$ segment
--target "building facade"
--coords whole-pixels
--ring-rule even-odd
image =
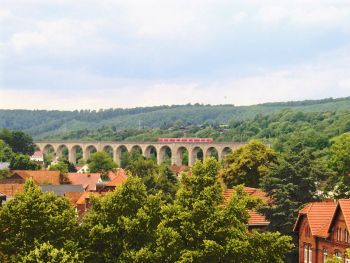
[[[350,263],[350,257],[348,257],[346,251],[350,246],[349,226],[350,222],[350,200],[345,199],[337,201],[332,200],[328,201],[310,203],[300,211],[294,229],[298,233],[299,239],[299,263],[324,263],[328,258],[337,257],[343,262]]]

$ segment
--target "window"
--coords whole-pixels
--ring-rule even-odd
[[[347,242],[347,231],[345,228],[343,231],[343,240],[341,241],[346,242]]]
[[[312,263],[312,252],[311,245],[309,244],[305,244],[304,247],[304,263]]]
[[[323,249],[323,263],[325,263],[327,259],[328,255],[328,253],[327,249]]]
[[[336,257],[340,259],[342,259],[342,256],[340,252],[338,251],[336,251],[334,255]]]

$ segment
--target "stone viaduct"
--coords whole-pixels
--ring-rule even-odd
[[[128,151],[130,153],[133,151],[139,151],[144,156],[148,158],[152,155],[156,156],[158,164],[162,163],[165,159],[166,156],[171,157],[171,164],[178,165],[182,165],[182,158],[184,153],[187,152],[188,156],[188,165],[192,166],[200,155],[204,159],[209,156],[215,155],[218,160],[221,160],[228,152],[233,151],[246,143],[228,142],[146,142],[131,142],[125,141],[121,142],[97,141],[48,141],[39,141],[35,143],[44,154],[51,150],[56,156],[62,157],[63,153],[68,153],[69,162],[76,163],[77,159],[77,151],[81,152],[83,160],[87,160],[92,152],[101,151],[105,151],[111,154],[116,163],[120,164],[121,155],[124,151]]]

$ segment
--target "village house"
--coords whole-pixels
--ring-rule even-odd
[[[81,193],[85,192],[85,191],[82,185],[63,184],[61,185],[41,185],[40,187],[43,192],[51,192],[55,194],[57,196],[63,196],[68,192]]]
[[[268,226],[270,223],[266,218],[265,216],[253,210],[249,210],[248,213],[250,217],[248,220],[248,228],[250,231],[254,229],[255,230],[265,230]],[[271,201],[270,199],[265,192],[260,189],[256,188],[248,187],[244,187],[244,192],[253,197],[261,199],[262,201],[267,203]],[[234,191],[234,189],[226,189],[224,192],[224,204],[227,204],[232,195]]]
[[[337,257],[346,263],[350,263],[350,260],[345,253],[347,248],[350,248],[349,228],[350,224],[350,199],[343,199],[338,201],[330,200],[310,203],[299,211],[298,217],[293,230],[298,233],[299,239],[299,263],[324,263],[328,259],[334,256]]]
[[[31,155],[30,160],[31,160],[41,165],[45,164],[44,163],[44,155],[42,151],[36,151],[32,154],[34,155]]]
[[[67,177],[71,184],[76,185],[82,185],[86,192],[87,191],[96,191],[96,185],[100,183],[102,183],[101,174],[99,173],[69,173],[68,172]]]
[[[35,184],[39,185],[46,184],[59,185],[60,183],[60,172],[58,171],[52,171],[36,170],[38,171],[30,170],[14,170],[12,171],[11,172],[11,176],[6,178],[0,179],[0,184],[24,184],[27,180],[31,179],[33,180]]]
[[[24,184],[27,180],[31,179],[37,185],[60,185],[60,171],[45,171],[41,170],[37,171],[27,170],[15,170],[11,172],[11,176],[6,178],[0,179],[0,193],[3,197],[2,198],[6,200],[12,199],[16,193],[22,192],[24,188]]]
[[[69,199],[71,203],[76,209],[78,216],[82,216],[91,206],[90,200],[91,196],[100,196],[104,195],[108,192],[115,190],[116,187],[121,185],[127,180],[127,176],[125,170],[121,169],[116,169],[118,170],[109,172],[108,177],[112,180],[108,182],[100,182],[95,185],[97,190],[88,192],[81,193],[77,192],[67,192],[63,195]]]
[[[117,170],[112,172],[112,171],[108,173],[108,177],[109,177],[111,181],[107,182],[102,185],[98,191],[101,192],[114,191],[117,186],[121,185],[127,180],[127,176],[125,170],[121,169],[117,169]]]

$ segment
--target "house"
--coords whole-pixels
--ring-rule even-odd
[[[266,218],[265,216],[253,210],[249,210],[248,213],[250,217],[248,221],[248,226],[249,230],[253,229],[258,230],[258,229],[263,230],[267,228],[270,223]],[[244,192],[253,197],[261,199],[264,202],[271,202],[271,200],[264,191],[260,190],[262,189],[248,187],[244,187]],[[224,196],[224,204],[227,204],[232,195],[234,191],[234,189],[226,189],[223,194]]]
[[[44,162],[44,155],[42,151],[35,151],[31,157],[30,156],[30,160],[31,160],[37,163],[42,165]]]
[[[60,183],[60,172],[58,171],[34,170],[13,170],[10,177],[6,178],[0,180],[0,184],[24,184],[26,180],[31,179],[33,180],[35,184],[40,185],[46,184],[59,185]]]
[[[89,173],[89,168],[87,164],[86,164],[82,166],[76,166],[77,173]]]
[[[310,203],[300,210],[293,230],[298,233],[299,239],[299,262],[308,263],[317,262],[322,263],[331,257],[336,256],[343,261],[341,262],[350,263],[350,258],[347,258],[345,253],[347,248],[350,248],[349,225],[350,227],[350,199],[342,199],[338,201],[330,200]]]
[[[96,191],[96,184],[101,183],[102,183],[101,174],[99,173],[69,173],[68,172],[67,177],[71,183],[71,184],[76,185],[82,185],[86,192],[87,191]]]
[[[41,171],[19,170],[15,170],[11,172],[11,176],[6,178],[0,179],[0,194],[5,195],[7,200],[13,198],[16,193],[22,192],[24,188],[24,183],[31,178],[36,185],[60,185],[60,173],[57,171],[47,171],[39,170]]]
[[[91,203],[90,200],[91,196],[100,196],[105,194],[106,193],[90,192],[85,192],[81,193],[73,192],[68,192],[63,195],[68,198],[70,202],[76,209],[78,216],[80,217],[85,214],[87,210],[91,207]]]
[[[85,192],[85,191],[82,185],[75,185],[66,184],[62,185],[42,185],[40,186],[42,191],[45,192],[52,192],[57,196],[64,196],[65,193],[81,193]]]
[[[6,184],[0,183],[0,199],[3,199],[3,201],[8,200],[13,198],[15,194],[22,192],[23,192],[24,186],[24,184],[14,183],[10,183]]]
[[[108,177],[112,180],[103,184],[102,188],[101,186],[99,192],[103,192],[112,191],[118,186],[123,184],[127,179],[127,176],[125,170],[120,168],[115,171],[113,171],[109,172]]]

